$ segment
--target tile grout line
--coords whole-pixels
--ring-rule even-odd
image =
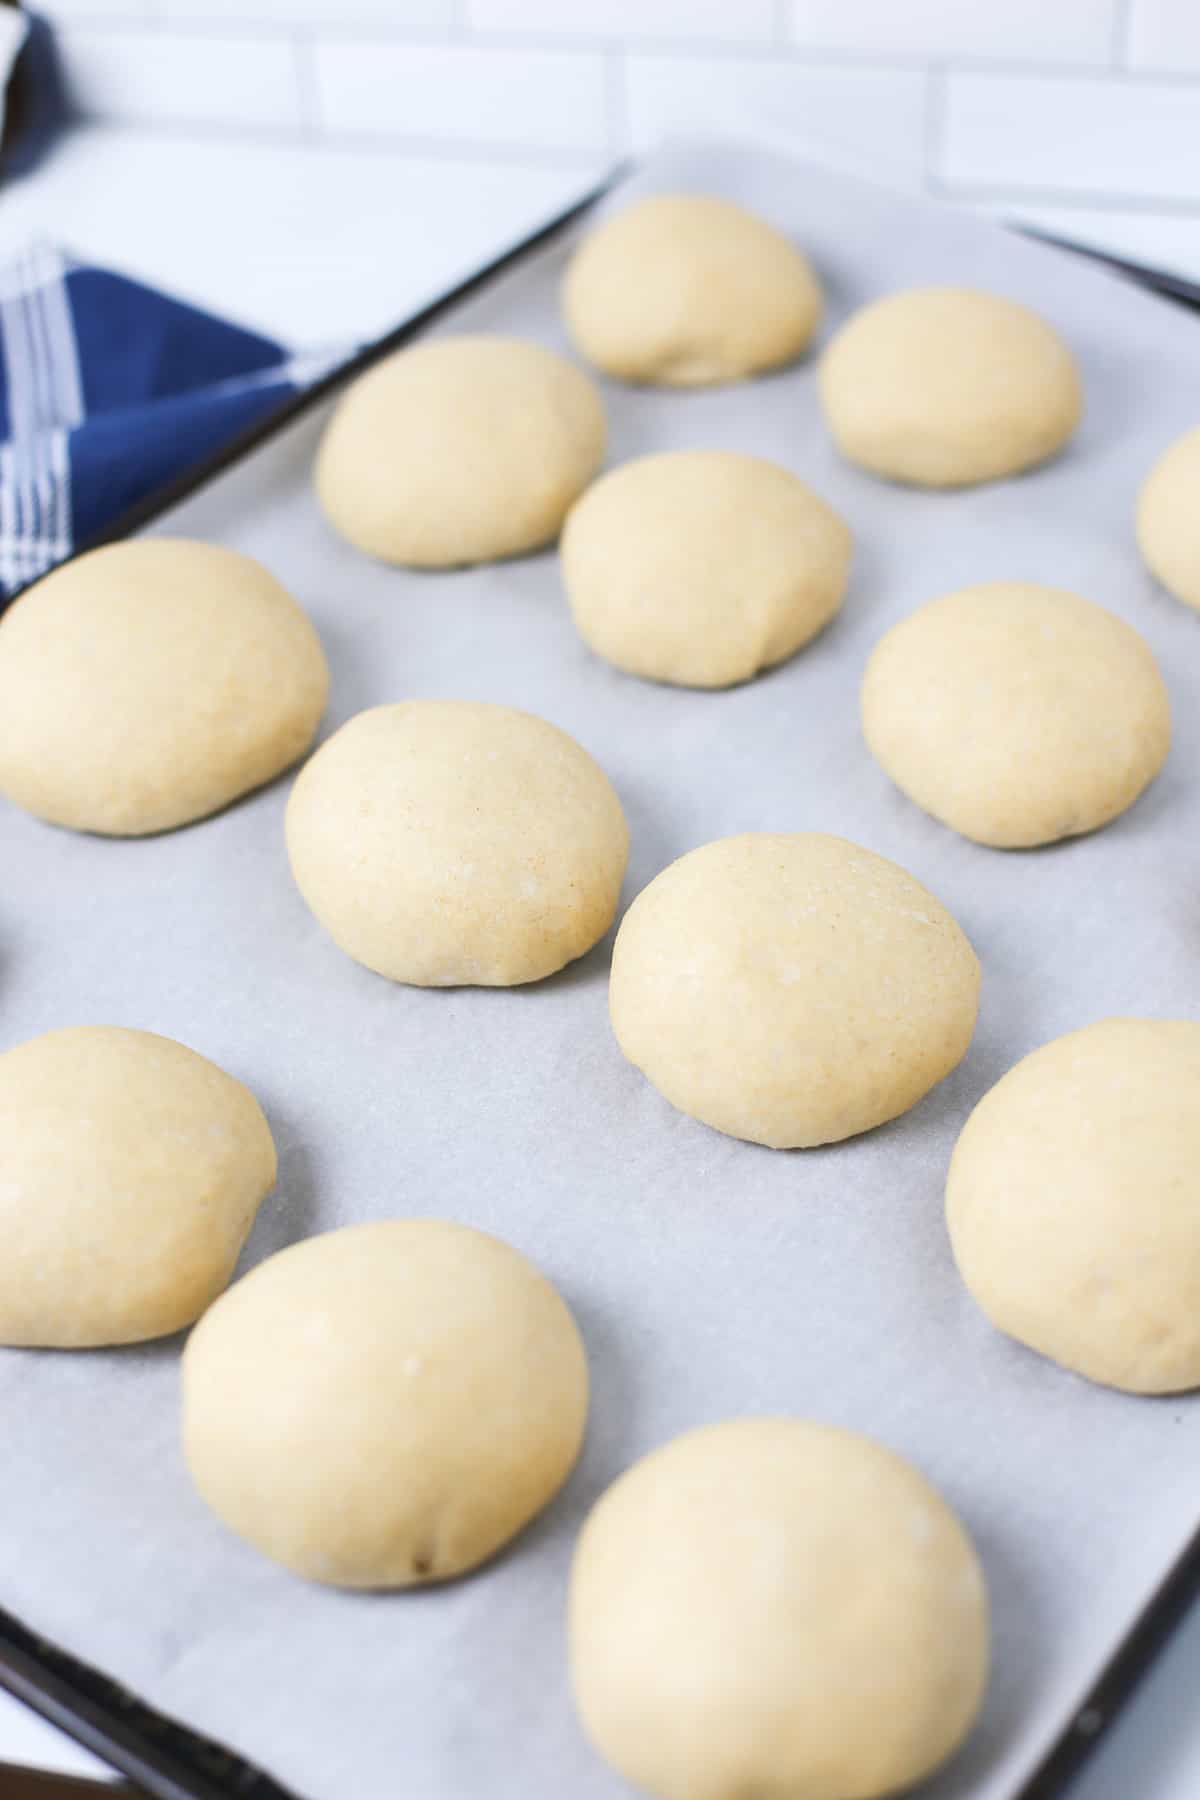
[[[605,59],[605,109],[608,147],[618,154],[627,153],[631,142],[626,55],[620,45],[613,45],[607,53]]]
[[[923,144],[923,186],[926,193],[932,193],[941,174],[946,137],[947,104],[946,71],[941,65],[934,64],[928,69],[925,102]]]
[[[306,139],[315,142],[323,135],[319,86],[316,67],[315,44],[310,33],[301,29],[293,32],[291,40],[296,83],[298,92],[301,129]]]
[[[306,28],[316,40],[372,47],[392,46],[493,51],[503,54],[540,53],[592,56],[620,47],[627,56],[688,63],[709,61],[718,66],[740,61],[806,69],[921,74],[936,66],[953,75],[1009,77],[1013,79],[1109,82],[1126,79],[1133,85],[1161,85],[1200,89],[1200,73],[1162,69],[1126,70],[1103,58],[1062,60],[963,52],[946,57],[894,51],[842,49],[808,45],[793,39],[676,39],[651,35],[618,38],[602,34],[478,30],[456,22],[460,14],[452,13],[450,30],[399,25],[390,28],[376,20],[334,18],[314,22]],[[95,15],[69,15],[56,21],[68,35],[134,30],[165,37],[273,41],[289,36],[296,26],[262,17],[245,18],[115,12]]]
[[[930,197],[952,204],[973,205],[1046,206],[1084,212],[1139,214],[1150,218],[1200,219],[1200,195],[1194,200],[1142,192],[1118,193],[1111,190],[1092,190],[1048,185],[1033,187],[1018,183],[958,181],[938,175],[930,184]]]
[[[1112,37],[1110,50],[1113,67],[1118,73],[1129,73],[1132,69],[1133,0],[1115,0]]]

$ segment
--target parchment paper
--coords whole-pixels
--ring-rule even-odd
[[[64,833],[0,807],[0,1041],[5,1047],[54,1025],[108,1020],[181,1038],[244,1079],[263,1100],[281,1149],[281,1178],[253,1236],[246,1264],[302,1235],[368,1216],[444,1213],[498,1232],[538,1260],[576,1309],[591,1354],[595,1402],[585,1457],[559,1501],[496,1563],[471,1580],[413,1596],[357,1597],[305,1587],[223,1533],[189,1488],[175,1439],[179,1341],[109,1353],[0,1353],[0,1603],[174,1715],[226,1741],[314,1800],[602,1800],[623,1790],[580,1739],[567,1696],[561,1618],[571,1542],[589,1503],[632,1458],[687,1426],[741,1412],[796,1411],[867,1430],[915,1459],[961,1511],[982,1550],[995,1606],[995,1669],[984,1715],[965,1752],[928,1792],[995,1800],[1033,1764],[1195,1524],[1200,1505],[1196,1402],[1124,1398],[1076,1379],[995,1334],[956,1280],[941,1220],[942,1183],[953,1139],[975,1101],[1019,1055],[1059,1033],[1111,1013],[1197,1015],[1200,972],[1200,619],[1155,590],[1134,554],[1131,503],[1157,451],[1200,417],[1200,322],[1102,272],[981,221],[758,153],[711,146],[663,153],[631,187],[725,191],[758,209],[809,246],[830,293],[831,321],[883,289],[927,281],[977,282],[1032,303],[1063,330],[1083,361],[1088,417],[1068,455],[1034,476],[951,495],[893,489],[836,462],[819,423],[812,360],[767,380],[695,394],[608,388],[612,462],[655,448],[720,444],[777,457],[845,512],[859,543],[844,615],[781,671],[724,695],[671,690],[621,676],[587,654],[570,626],[553,553],[466,573],[415,575],[375,566],[334,540],[310,500],[306,474],[322,419],[307,420],[179,510],[159,529],[216,538],[261,556],[313,613],[335,674],[327,731],[367,705],[413,694],[497,699],[541,713],[576,735],[612,775],[633,827],[627,899],[685,849],[736,830],[819,828],[850,836],[907,866],[955,912],[985,968],[979,1033],[964,1065],[908,1117],[827,1151],[777,1153],[729,1140],[674,1112],[619,1055],[606,1021],[608,942],[558,977],[523,990],[421,992],[390,984],[348,961],[312,921],[291,882],[281,839],[286,779],[206,824],[146,841],[110,842]],[[1154,645],[1171,688],[1177,737],[1165,772],[1132,812],[1099,835],[1036,853],[988,852],[940,827],[892,789],[859,740],[856,689],[865,657],[885,626],[928,597],[1001,576],[1076,588],[1132,620]],[[474,302],[452,326],[516,331],[562,347],[555,293],[567,248],[557,246]]]

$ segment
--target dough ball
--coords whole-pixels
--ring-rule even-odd
[[[575,1463],[586,1427],[588,1375],[584,1348],[570,1312],[552,1285],[519,1252],[488,1234],[436,1219],[404,1219],[352,1226],[297,1243],[254,1268],[207,1313],[188,1341],[183,1361],[183,1442],[188,1467],[203,1498],[228,1527],[275,1561],[312,1580],[347,1587],[407,1587],[457,1576],[493,1555],[553,1498]]]
[[[315,471],[317,498],[334,528],[357,548],[388,563],[434,568],[481,563],[537,549],[556,539],[567,510],[603,462],[606,422],[601,397],[588,377],[563,358],[538,344],[500,336],[458,336],[422,343],[398,351],[361,376],[345,392],[321,440]]]
[[[1171,1393],[1200,1386],[1200,1023],[1115,1017],[1062,1036],[1023,1058],[979,1101],[957,1141],[946,1186],[947,1219],[957,1266],[974,1299],[999,1329],[1093,1381],[1137,1393]]]
[[[597,482],[573,508],[564,531],[561,550],[565,583],[578,630],[594,652],[628,673],[693,687],[714,688],[745,680],[792,655],[827,623],[841,605],[852,549],[851,534],[840,516],[788,470],[756,457],[725,451],[686,451],[648,456],[621,466]]]
[[[645,1457],[611,1485],[591,1512],[578,1541],[570,1582],[569,1645],[574,1693],[584,1729],[596,1748],[633,1784],[662,1800],[869,1800],[907,1788],[942,1763],[961,1743],[978,1711],[988,1672],[988,1605],[982,1570],[970,1540],[938,1492],[902,1458],[857,1433],[796,1419],[744,1418],[692,1430]]]
[[[1137,509],[1137,539],[1142,554],[1151,572],[1176,598],[1200,610],[1200,427],[1173,443],[1155,463],[1140,492]]]
[[[0,1344],[76,1348],[129,1343],[160,1337],[191,1323],[227,1284],[260,1204],[275,1182],[276,1156],[270,1129],[255,1099],[244,1086],[186,1046],[148,1032],[103,1026],[54,1030],[0,1054]]]
[[[593,947],[612,922],[628,855],[628,830],[619,801],[602,770],[572,738],[540,718],[502,706],[467,702],[420,700],[374,708],[350,719],[309,761],[294,784],[286,815],[287,845],[295,880],[313,913],[347,955],[388,978],[420,986],[508,986],[542,979]]]
[[[696,849],[669,866],[634,900],[618,931],[612,961],[609,1010],[621,1051],[674,1106],[725,1133],[777,1148],[817,1146],[866,1131],[906,1111],[961,1060],[974,1033],[980,977],[976,956],[951,915],[910,874],[882,857],[845,840],[819,833],[759,834],[729,837]]]
[[[1066,591],[1034,584],[993,582],[947,595],[924,605],[884,634],[867,664],[861,697],[863,731],[873,755],[901,790],[932,816],[979,843],[1006,848],[1030,847],[1095,830],[1127,809],[1159,771],[1169,748],[1171,723],[1167,690],[1148,645],[1131,626],[1099,606]]]
[[[59,826],[128,837],[169,829],[200,819],[275,777],[302,754],[313,738],[328,695],[328,671],[319,640],[306,615],[268,571],[249,557],[218,545],[167,538],[146,538],[113,544],[80,556],[43,578],[0,618],[0,790],[19,806]]]
[[[809,345],[822,311],[822,291],[807,260],[786,237],[758,217],[726,199],[697,195],[658,195],[634,203],[595,226],[582,241],[568,267],[563,288],[564,313],[571,337],[582,354],[606,373],[628,381],[686,387],[728,382],[792,361]]]
[[[1035,313],[1011,299],[967,288],[935,287],[893,293],[862,308],[841,327],[825,350],[819,369],[819,392],[827,424],[840,452],[850,461],[892,480],[937,488],[962,486],[1010,475],[1047,460],[1067,443],[1082,416],[1082,391],[1075,360],[1057,333]]]

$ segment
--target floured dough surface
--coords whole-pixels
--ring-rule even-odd
[[[458,335],[402,348],[356,379],[342,397],[321,440],[314,474],[318,499],[332,526],[355,547],[386,562],[432,568],[483,563],[536,549],[555,540],[567,511],[603,461],[606,428],[603,403],[592,381],[573,364],[540,344],[498,335]]]
[[[402,1219],[351,1226],[297,1243],[260,1264],[212,1307],[188,1340],[183,1362],[183,1442],[188,1467],[203,1498],[226,1525],[269,1557],[308,1579],[353,1588],[414,1586],[459,1575],[494,1554],[554,1496],[577,1459],[587,1419],[588,1377],[584,1348],[571,1314],[553,1286],[515,1249],[486,1233],[439,1219]]]
[[[1127,810],[1159,771],[1170,747],[1171,722],[1168,692],[1149,646],[1130,625],[1105,609],[1071,592],[1030,583],[993,582],[940,597],[910,614],[881,638],[867,665],[861,691],[862,729],[873,755],[904,793],[936,818],[975,841],[1000,848],[1032,847],[1097,829]]]
[[[181,1043],[143,1031],[93,1025],[52,1031],[0,1054],[0,1238],[0,1343],[74,1348],[136,1342],[169,1334],[192,1322],[226,1286],[261,1201],[275,1183],[276,1157],[271,1132],[253,1094],[224,1071]]]
[[[806,348],[819,322],[823,302],[819,282],[799,248],[767,222],[730,201],[712,195],[678,194],[647,197],[606,218],[587,233],[569,264],[563,287],[563,305],[568,328],[578,350],[604,372],[627,381],[675,386],[704,386],[738,379],[792,361]]]
[[[622,465],[594,484],[569,513],[561,548],[564,580],[576,625],[592,650],[628,673],[688,686],[715,688],[737,683],[788,658],[826,625],[842,604],[852,549],[851,533],[839,515],[789,470],[758,457],[728,451],[698,450],[650,455]]]
[[[629,835],[620,802],[603,771],[572,737],[534,715],[487,703],[421,700],[376,707],[349,720],[304,766],[293,787],[286,814],[287,847],[297,885],[314,914],[346,954],[390,979],[424,986],[475,985],[504,986],[539,980],[590,949],[612,923],[627,860]]]
[[[0,790],[23,809],[59,825],[110,835],[139,835],[176,827],[206,816],[278,775],[304,752],[314,736],[328,694],[328,670],[319,640],[306,615],[276,579],[255,560],[220,545],[153,537],[112,544],[78,557],[39,581],[0,618]]]
[[[1177,599],[1200,610],[1200,427],[1185,434],[1166,450],[1151,469],[1138,496],[1136,524],[1138,544],[1145,561],[1153,574]]]
[[[982,1569],[966,1532],[932,1485],[899,1456],[859,1434],[795,1419],[745,1418],[693,1429],[643,1458],[615,1482],[594,1506],[580,1536],[571,1573],[568,1638],[573,1686],[581,1721],[594,1746],[639,1790],[666,1800],[743,1800],[751,1794],[808,1800],[866,1800],[900,1791],[938,1767],[962,1742],[980,1706],[988,1669],[988,1604]]]
[[[908,1110],[961,1060],[973,1036],[981,972],[969,942],[947,910],[909,873],[879,855],[840,838],[818,833],[762,834],[724,838],[688,853],[657,876],[629,907],[616,936],[610,985],[610,1018],[621,1049],[675,1107],[726,1133],[778,1148],[816,1146],[866,1131]]]
[[[902,482],[933,487],[963,486],[1011,475],[1045,461],[1068,443],[1082,413],[1082,387],[1073,355],[1055,330],[1037,314],[1013,299],[971,288],[932,287],[900,291],[866,305],[843,324],[824,351],[818,371],[821,403],[835,444],[847,459],[876,474]]]
[[[1111,1018],[1059,1037],[1023,1058],[983,1097],[970,1116],[955,1146],[946,1191],[946,1213],[955,1259],[971,1294],[994,1324],[1017,1340],[1094,1381],[1136,1393],[1171,1393],[1200,1386],[1200,1024],[1190,1020]]]

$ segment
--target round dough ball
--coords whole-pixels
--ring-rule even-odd
[[[933,287],[893,293],[860,309],[837,331],[821,359],[818,388],[827,424],[840,452],[854,464],[897,481],[937,488],[962,486],[1008,476],[1042,462],[1066,445],[1082,415],[1082,389],[1074,358],[1057,333],[1035,313],[1011,299],[967,288]]]
[[[729,686],[783,661],[820,631],[841,605],[852,549],[851,534],[840,516],[788,470],[757,457],[724,451],[685,451],[644,457],[619,467],[596,483],[571,510],[560,547],[564,578],[576,626],[591,649],[631,674],[703,689]]]
[[[959,1746],[979,1709],[988,1668],[988,1605],[982,1570],[967,1534],[935,1489],[902,1458],[862,1435],[794,1419],[744,1418],[690,1431],[639,1461],[600,1497],[580,1535],[569,1586],[569,1649],[574,1692],[584,1729],[596,1748],[633,1784],[662,1800],[850,1800],[893,1794],[935,1769]]]
[[[1034,584],[993,582],[947,595],[920,607],[885,634],[868,661],[861,692],[862,725],[870,751],[900,789],[932,816],[979,843],[1002,848],[1032,847],[1094,830],[1126,811],[1158,772],[1170,747],[1170,698],[1151,651],[1135,629],[1101,607],[1066,591]]]
[[[606,430],[603,403],[591,380],[568,361],[538,344],[500,336],[457,336],[400,349],[357,379],[345,392],[321,440],[315,471],[317,497],[332,526],[355,547],[388,563],[434,568],[482,563],[535,550],[556,539],[566,513],[603,461]]]
[[[278,775],[308,748],[326,704],[329,676],[319,640],[306,615],[270,573],[253,559],[221,546],[179,539],[147,538],[112,544],[76,558],[43,578],[0,619],[0,790],[23,809],[61,826],[109,835],[132,836],[170,829],[204,817]]]
[[[585,1352],[572,1316],[553,1286],[515,1249],[485,1233],[438,1219],[406,1219],[352,1226],[297,1243],[259,1265],[211,1308],[189,1339],[183,1359],[183,1442],[188,1467],[203,1498],[229,1528],[271,1558],[308,1579],[346,1587],[405,1587],[453,1578],[489,1558],[553,1498],[576,1462],[587,1420],[588,1376]]]
[[[152,1033],[115,1027],[81,1027],[54,1030],[0,1054],[0,1239],[0,1344],[73,1348],[130,1343],[167,1335],[192,1322],[227,1285],[260,1203],[276,1181],[276,1156],[270,1129],[254,1097],[243,1085],[186,1046]]]
[[[697,195],[657,195],[634,203],[595,226],[583,239],[568,267],[563,286],[563,306],[570,335],[581,353],[606,373],[628,381],[686,387],[729,382],[794,360],[810,342],[822,314],[822,291],[807,260],[786,237],[758,217],[726,199]]]
[[[1114,1017],[1059,1038],[1023,1058],[986,1094],[969,1117],[954,1150],[946,1191],[947,1220],[957,1266],[969,1290],[993,1324],[1016,1339],[1093,1381],[1137,1393],[1171,1393],[1200,1386],[1200,1024],[1190,1021]]]
[[[1138,500],[1136,525],[1139,548],[1151,572],[1176,598],[1200,610],[1200,427],[1174,442],[1155,463],[1143,485]]]
[[[696,849],[669,866],[634,900],[617,933],[612,962],[609,1012],[623,1054],[680,1110],[730,1135],[778,1148],[817,1146],[864,1132],[906,1111],[962,1060],[974,1032],[980,979],[978,960],[954,919],[910,874],[884,858],[845,840],[819,833],[759,834],[729,837]]]
[[[292,872],[310,909],[346,954],[388,978],[420,986],[508,986],[542,979],[591,949],[612,923],[628,856],[629,834],[620,803],[603,771],[572,738],[540,718],[499,705],[421,700],[377,707],[351,718],[307,763],[294,784],[285,819]]]

